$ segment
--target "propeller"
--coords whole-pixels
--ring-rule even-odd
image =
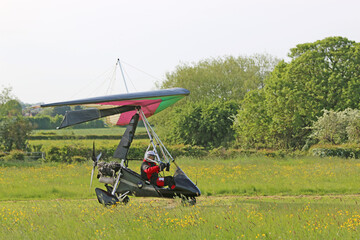
[[[100,153],[96,158],[95,153],[95,142],[93,142],[93,152],[92,154],[93,166],[91,175],[90,188],[91,189],[93,179],[93,175],[98,162],[102,155],[102,153]]]

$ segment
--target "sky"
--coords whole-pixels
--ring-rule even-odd
[[[196,63],[202,60],[227,56],[248,56],[265,53],[286,60],[290,49],[301,43],[312,42],[332,36],[341,36],[360,43],[360,0],[246,0],[108,0],[102,1],[86,0],[32,0],[0,0],[0,91],[5,87],[11,87],[14,95],[23,102],[33,104],[41,102],[46,103],[113,94],[127,93],[119,66],[116,66],[117,59],[120,59],[129,92],[155,90],[155,83],[163,81],[168,73],[174,72],[179,65]]]

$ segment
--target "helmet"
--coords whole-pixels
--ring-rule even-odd
[[[154,160],[149,158],[151,156],[157,157],[156,156],[156,155],[154,151],[147,151],[145,154],[144,158],[146,158],[144,159],[150,162],[156,162],[155,159],[154,157]]]

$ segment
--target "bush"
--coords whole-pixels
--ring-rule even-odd
[[[18,160],[22,161],[25,160],[25,153],[23,151],[19,150],[12,150],[9,154],[3,157],[4,160],[7,161],[14,160]]]
[[[360,142],[360,111],[356,109],[351,109],[349,108],[345,110],[337,112],[333,111],[323,110],[324,112],[323,116],[319,117],[317,121],[313,125],[311,128],[313,133],[309,137],[317,140],[321,143],[342,144],[347,142],[352,143],[356,143]]]
[[[360,158],[360,147],[358,146],[353,146],[342,145],[338,146],[327,146],[321,147],[323,146],[318,146],[311,148],[310,152],[311,152],[313,156],[324,157],[334,157],[349,158],[353,158],[357,159]]]
[[[42,149],[42,151],[45,151],[45,161],[52,162],[73,162],[84,161],[91,158],[92,152],[92,147],[85,147],[81,145],[66,145],[64,146],[51,146],[46,149]],[[203,147],[184,145],[175,145],[173,146],[169,146],[168,150],[174,158],[181,156],[190,156],[199,157],[207,155],[207,153]],[[142,143],[138,143],[132,145],[128,153],[127,158],[132,159],[142,160],[146,150],[149,144]],[[102,153],[101,160],[108,160],[112,158],[117,146],[115,145],[108,145],[96,149],[96,154]]]
[[[72,158],[71,156],[71,161],[74,163],[79,163],[84,162],[88,159],[86,157],[80,156],[73,156]]]
[[[3,118],[0,119],[0,148],[4,149],[5,151],[9,152],[14,149],[26,150],[27,141],[31,131],[33,130],[30,124],[27,119],[20,116],[15,117]]]

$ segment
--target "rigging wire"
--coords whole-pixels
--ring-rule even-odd
[[[161,81],[161,79],[159,79],[159,78],[152,75],[132,65],[126,62],[125,62],[122,60],[121,62],[137,70],[138,71],[139,71],[148,76],[156,80]]]
[[[116,64],[112,73],[112,77],[111,75],[109,85],[107,89],[106,94],[107,95],[111,94],[113,91],[116,80]]]
[[[113,93],[116,83],[117,83],[116,78],[117,64],[119,65],[125,86],[127,92],[129,92],[126,84],[125,75],[130,82],[135,91],[138,91],[134,84],[127,71],[120,64],[124,64],[150,77],[158,81],[162,80],[126,62],[122,60],[118,59],[117,63],[109,68],[94,78],[90,81],[85,81],[81,88],[68,98],[73,99],[78,96],[89,90],[92,86],[96,86],[94,90],[87,94],[88,98],[99,94],[99,90],[106,88],[105,94],[107,95]],[[95,85],[99,79],[104,79],[99,84]],[[107,89],[106,87],[107,84]]]
[[[111,72],[109,71],[108,70],[107,75],[105,79],[99,84],[97,88],[96,88],[91,92],[90,96],[93,96],[95,92],[99,92],[99,88],[100,89],[109,81],[111,81],[111,75],[112,77],[116,68],[116,66],[114,67],[113,65],[111,68],[112,71]]]
[[[95,83],[102,77],[106,74],[108,74],[113,68],[113,66],[109,68],[100,74],[98,75],[94,78],[88,83],[89,82],[85,82],[82,86],[81,89],[77,91],[68,98],[71,99],[72,99],[84,92],[84,91],[89,89],[91,85],[93,85]]]
[[[133,82],[130,77],[131,76],[127,73],[126,69],[123,68],[123,70],[128,80],[129,78],[130,82],[137,93],[137,90]]]

